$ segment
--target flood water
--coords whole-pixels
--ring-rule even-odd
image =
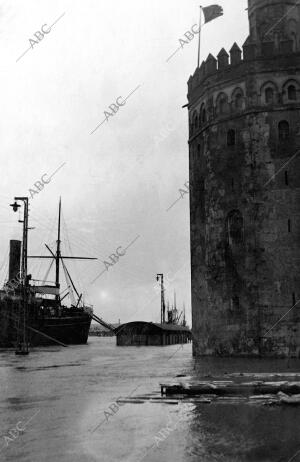
[[[0,351],[1,411],[0,430],[0,460],[30,462],[122,462],[155,462],[161,461],[188,462],[277,462],[300,461],[300,406],[271,406],[242,398],[217,400],[206,404],[196,399],[161,399],[159,384],[170,381],[177,375],[204,377],[228,374],[238,371],[247,372],[286,372],[299,371],[300,362],[247,360],[201,359],[196,361],[192,358],[191,345],[160,347],[116,347],[114,338],[104,338],[90,337],[88,345],[63,348],[45,348],[33,350],[28,357],[15,356],[14,351]]]

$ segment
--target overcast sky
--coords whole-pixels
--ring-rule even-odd
[[[47,254],[44,243],[54,246],[58,201],[61,195],[66,231],[63,227],[63,252],[69,255],[98,257],[98,261],[88,261],[67,264],[87,303],[92,304],[96,313],[111,322],[141,320],[160,321],[160,300],[155,284],[156,273],[168,274],[170,282],[167,288],[170,300],[175,287],[179,307],[185,302],[190,321],[189,199],[187,194],[167,211],[180,195],[179,190],[188,179],[188,134],[187,109],[181,109],[186,102],[187,81],[197,64],[197,37],[179,51],[166,63],[167,59],[179,46],[179,40],[198,21],[199,6],[196,0],[117,0],[110,2],[99,0],[10,0],[1,2],[1,116],[0,267],[1,284],[7,275],[8,241],[21,238],[21,225],[9,205],[15,195],[30,195],[29,189],[45,174],[46,180],[60,167],[49,183],[30,201],[30,225],[34,227],[29,236],[29,254]],[[202,59],[210,52],[216,55],[223,46],[229,51],[235,40],[241,46],[248,35],[247,0],[219,0],[224,9],[224,16],[204,26],[202,36]],[[117,100],[122,103],[129,94],[127,101],[114,116],[90,134],[105,118],[104,112]],[[36,279],[43,279],[47,267],[35,260],[28,268]],[[119,247],[119,254],[129,245],[126,254],[106,271],[103,261],[112,262],[109,258]],[[59,18],[59,20],[40,42],[30,44],[29,39],[38,41],[34,34],[44,25],[46,31]],[[101,277],[92,282],[102,272]]]

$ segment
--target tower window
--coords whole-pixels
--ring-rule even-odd
[[[231,306],[233,311],[238,311],[240,307],[240,303],[239,298],[238,296],[233,296],[231,300]]]
[[[288,139],[289,137],[290,132],[289,123],[286,121],[281,121],[280,123],[279,121],[278,130],[279,140],[283,141]]]
[[[297,100],[297,94],[296,87],[293,85],[289,85],[288,90],[288,98],[289,100],[293,100],[293,101]]]
[[[236,133],[234,129],[230,129],[229,131],[228,129],[227,136],[227,145],[230,146],[234,146],[236,143]]]
[[[292,220],[288,219],[288,231],[290,234],[291,230],[291,221]]]
[[[288,173],[289,172],[285,171],[285,184],[288,185],[289,184]]]
[[[243,95],[241,93],[237,93],[239,94],[236,94],[235,99],[235,108],[237,109],[241,109],[243,105]]]
[[[206,121],[206,112],[205,105],[204,102],[201,106],[200,113],[200,118],[202,123],[205,123]]]
[[[293,43],[293,52],[296,52],[297,50],[297,35],[294,31],[293,33],[292,31],[291,36]]]
[[[194,111],[191,119],[191,133],[193,133],[197,130],[198,126],[198,116],[197,111]]]
[[[269,104],[273,103],[274,99],[274,92],[273,88],[269,87],[267,89],[266,87],[265,94],[265,100],[267,104]]]
[[[197,130],[198,126],[198,118],[196,115],[194,125],[194,129]]]
[[[242,89],[238,87],[237,88],[236,87],[232,93],[231,97],[231,101],[232,107],[234,110],[239,110],[243,109],[244,97],[244,93]]]
[[[226,113],[227,105],[227,100],[224,98],[223,97],[220,101],[220,113],[222,114]]]
[[[216,105],[217,114],[225,114],[228,112],[229,108],[228,101],[228,96],[224,93],[220,93],[217,98]]]
[[[227,229],[228,241],[230,245],[235,244],[241,244],[243,241],[243,226],[244,226],[242,214],[238,210],[234,210],[229,213],[229,214],[227,218]]]

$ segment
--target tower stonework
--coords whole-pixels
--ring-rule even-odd
[[[300,357],[300,5],[297,0],[249,0],[249,12],[250,34],[243,46],[243,52],[235,42],[229,53],[223,48],[216,58],[210,54],[188,81],[191,251],[193,346],[194,355],[237,355],[287,357]]]

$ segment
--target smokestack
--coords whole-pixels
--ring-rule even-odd
[[[18,280],[19,271],[20,271],[21,249],[21,241],[17,240],[10,240],[10,245],[9,266],[9,281],[13,280],[14,279]]]

